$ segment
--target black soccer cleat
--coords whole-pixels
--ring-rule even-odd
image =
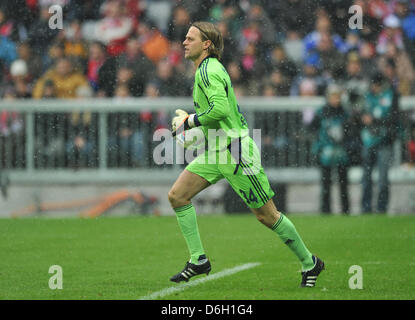
[[[171,281],[178,283],[182,281],[188,282],[190,278],[191,278],[198,275],[204,274],[208,275],[211,270],[211,265],[209,260],[208,260],[204,263],[199,265],[188,262],[186,264],[184,269],[179,273],[171,277],[170,280]]]
[[[316,261],[314,268],[308,271],[304,272],[302,272],[302,278],[301,287],[314,287],[318,276],[325,268],[325,264],[322,260],[315,256],[313,256],[313,261]]]

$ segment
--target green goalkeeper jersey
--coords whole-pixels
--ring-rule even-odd
[[[234,93],[229,75],[223,65],[215,58],[210,57],[206,57],[200,64],[196,71],[193,92],[194,107],[197,115],[197,120],[200,124],[205,136],[208,137],[208,129],[213,129],[226,134],[228,144],[234,139],[248,134],[248,127],[245,118],[241,112]],[[215,146],[208,145],[210,150],[219,147],[219,141]]]

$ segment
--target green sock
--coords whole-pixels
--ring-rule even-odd
[[[178,208],[174,208],[179,226],[187,244],[191,257],[190,263],[197,264],[199,256],[204,255],[204,250],[201,241],[199,233],[197,221],[196,216],[196,212],[192,204],[189,204]]]
[[[296,229],[292,222],[285,216],[281,213],[279,220],[273,225],[271,229],[278,234],[282,241],[294,252],[301,262],[303,271],[311,270],[314,266],[314,262],[312,258],[312,254],[310,252],[306,247]]]

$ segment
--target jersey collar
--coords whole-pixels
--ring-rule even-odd
[[[198,67],[198,68],[202,65],[205,60],[211,57],[209,54],[208,56],[203,59],[200,63]]]

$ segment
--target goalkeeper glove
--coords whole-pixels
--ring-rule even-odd
[[[177,132],[179,132],[187,130],[196,126],[195,123],[195,118],[196,114],[192,114],[190,115],[185,111],[181,109],[178,109],[175,111],[176,115],[172,120],[172,124],[173,136],[175,136]]]

